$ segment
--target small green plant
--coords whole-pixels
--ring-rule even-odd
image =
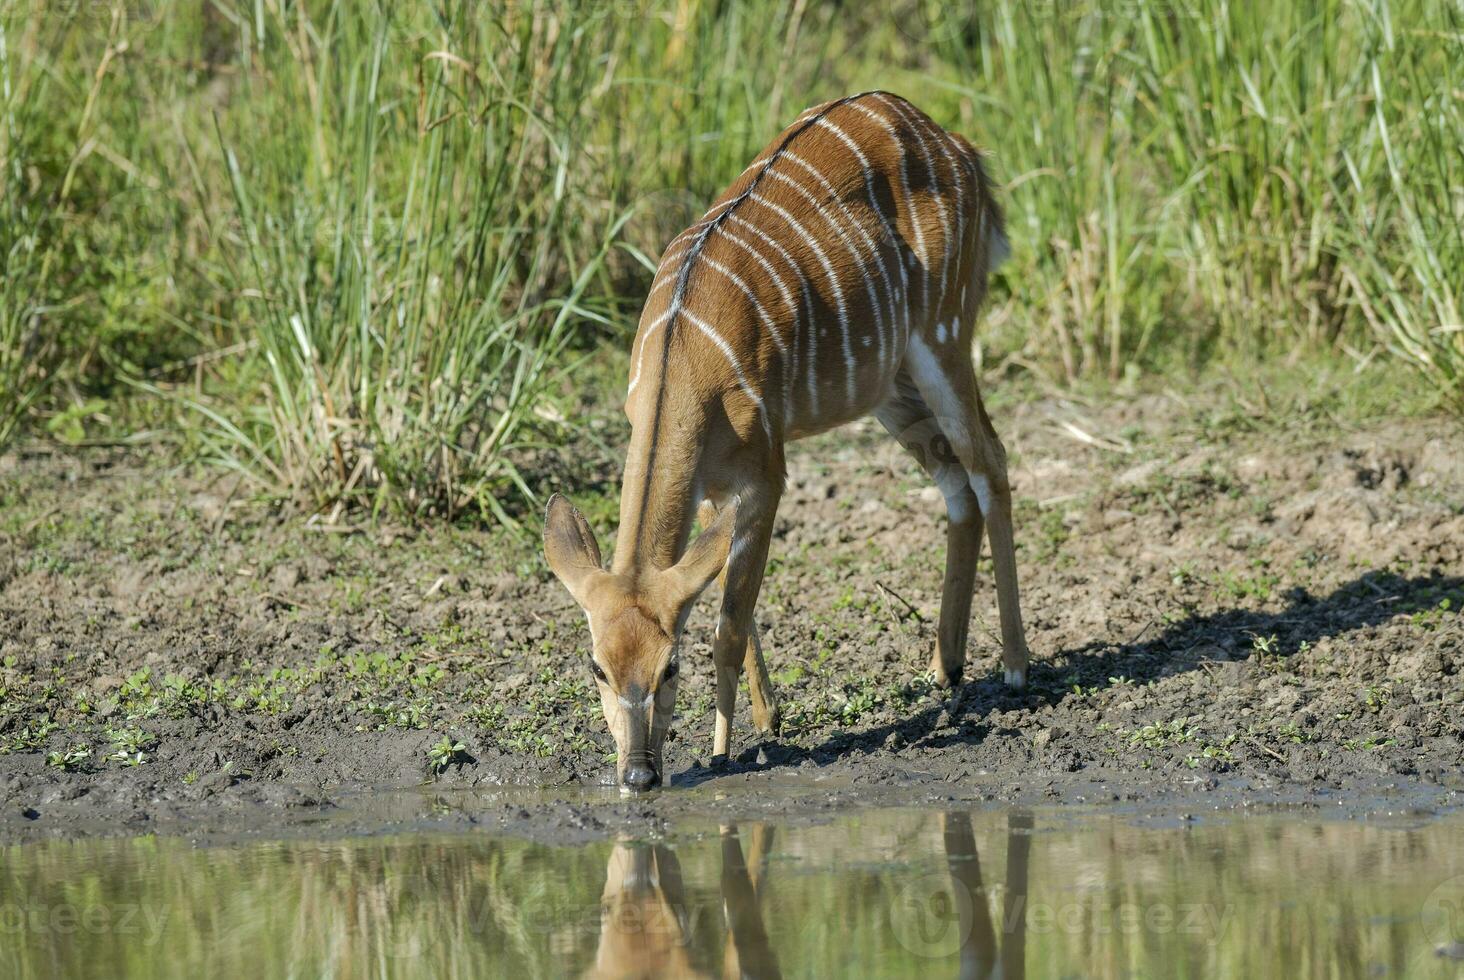
[[[1281,643],[1275,634],[1264,636],[1257,634],[1252,634],[1252,651],[1256,658],[1257,663],[1265,670],[1275,673],[1279,673],[1285,670],[1285,659],[1281,653]]]
[[[84,763],[91,755],[90,749],[81,745],[76,745],[64,751],[52,751],[47,754],[46,759],[47,765],[67,771],[74,770]]]
[[[1185,719],[1174,719],[1167,722],[1157,722],[1146,725],[1130,733],[1129,738],[1130,745],[1156,750],[1172,745],[1184,743],[1192,740],[1194,736],[1194,729],[1187,726]]]
[[[1308,740],[1308,736],[1296,722],[1288,722],[1276,727],[1275,732],[1278,739],[1296,744],[1302,743]]]
[[[1364,699],[1365,706],[1370,712],[1377,713],[1389,703],[1391,696],[1389,689],[1383,686],[1373,685],[1366,688]]]
[[[1395,738],[1380,738],[1376,736],[1369,736],[1361,739],[1353,738],[1344,739],[1341,744],[1344,749],[1352,751],[1369,751],[1395,744]]]
[[[129,765],[140,765],[147,761],[144,751],[153,744],[156,738],[137,727],[109,728],[105,729],[105,735],[111,744],[113,750],[106,756],[108,760],[124,762]]]
[[[455,741],[449,736],[445,735],[442,739],[432,745],[428,751],[429,760],[432,771],[437,774],[443,773],[449,765],[460,760],[466,750],[465,744],[460,741]]]
[[[1227,747],[1229,740],[1218,745],[1205,745],[1198,754],[1192,753],[1186,756],[1185,763],[1189,768],[1197,768],[1202,760],[1213,760],[1224,764],[1228,764],[1234,761],[1234,756]]]

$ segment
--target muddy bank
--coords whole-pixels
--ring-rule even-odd
[[[711,595],[694,614],[669,769],[681,787],[755,789],[786,778],[827,780],[806,806],[888,799],[1255,802],[1396,799],[1403,806],[1452,806],[1463,786],[1464,432],[1446,418],[1339,420],[1327,411],[1265,412],[1215,396],[1147,396],[1088,405],[1040,398],[998,407],[997,420],[1013,459],[1023,593],[1034,660],[1029,691],[1013,695],[1000,686],[989,561],[983,561],[965,686],[952,694],[932,689],[925,674],[937,617],[944,542],[940,496],[872,423],[796,446],[759,617],[786,724],[780,740],[758,740],[743,712],[734,761],[721,773],[705,768],[712,732]],[[585,664],[589,636],[567,595],[546,576],[532,537],[481,528],[328,527],[273,510],[217,471],[193,471],[135,451],[31,449],[0,458],[0,837],[148,829],[165,820],[308,814],[356,799],[365,787],[598,786],[613,754]],[[677,806],[675,789],[652,801],[518,802],[506,818],[560,828],[654,820]],[[564,479],[606,540],[614,514],[613,460],[600,458]]]

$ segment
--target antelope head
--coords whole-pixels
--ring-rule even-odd
[[[735,506],[724,507],[714,522],[691,544],[681,559],[669,568],[641,567],[618,573],[603,570],[599,545],[585,517],[558,493],[549,500],[544,531],[546,563],[587,615],[593,648],[587,667],[600,693],[605,720],[617,746],[617,782],[625,791],[643,792],[658,786],[663,778],[663,746],[672,718],[679,676],[681,632],[692,604],[723,566],[731,545]]]

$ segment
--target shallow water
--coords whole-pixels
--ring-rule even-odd
[[[806,976],[1088,976],[1462,976],[1464,961],[1438,949],[1464,937],[1464,821],[1457,817],[1409,823],[1305,820],[1271,815],[1149,824],[1126,817],[1055,812],[931,812],[872,810],[820,824],[674,824],[662,840],[559,847],[470,833],[275,841],[199,847],[174,837],[31,843],[0,849],[0,976],[608,976],[722,974]]]

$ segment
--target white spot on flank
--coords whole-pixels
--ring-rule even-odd
[[[970,410],[969,406],[963,405],[958,398],[955,390],[949,383],[936,356],[919,334],[911,336],[906,361],[917,388],[927,404],[942,421],[942,427],[951,426],[945,433],[955,444],[969,443],[970,433],[966,431],[962,421]]]
[[[977,498],[978,505],[983,516],[989,513],[991,502],[991,489],[988,481],[984,475],[974,473],[970,478],[970,484]]]

